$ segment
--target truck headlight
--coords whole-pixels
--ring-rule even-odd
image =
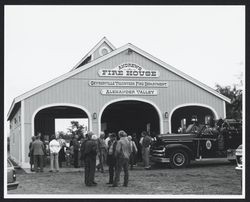
[[[16,181],[16,173],[14,169],[13,172],[13,180]]]

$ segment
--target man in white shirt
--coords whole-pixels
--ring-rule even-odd
[[[50,154],[50,162],[51,168],[49,172],[53,172],[54,168],[54,164],[55,164],[55,168],[56,172],[59,172],[59,166],[58,159],[60,148],[61,150],[60,144],[56,139],[54,134],[52,137],[52,139],[49,144]]]
[[[108,147],[108,143],[110,140],[111,133],[108,133],[108,137],[106,138],[104,139],[106,140],[104,140],[107,147]],[[104,134],[105,137],[105,134],[102,130],[100,134],[100,135],[103,134]]]

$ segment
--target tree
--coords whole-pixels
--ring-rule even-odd
[[[84,135],[86,128],[84,125],[79,124],[79,122],[77,121],[71,121],[71,126],[72,127],[68,128],[68,131],[71,135],[72,133],[73,138],[75,135],[78,135],[79,139],[80,137],[84,137]]]
[[[237,88],[235,83],[233,86],[234,87],[228,86],[223,87],[218,84],[216,84],[216,91],[227,97],[231,99],[231,103],[226,103],[226,117],[229,118],[238,119],[242,119],[242,90]]]
[[[59,131],[58,130],[57,135],[63,139],[68,140],[70,140],[72,138],[72,134],[65,133],[64,131]]]

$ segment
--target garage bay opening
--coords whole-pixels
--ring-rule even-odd
[[[149,131],[150,135],[159,134],[160,131],[159,126],[159,118],[158,114],[156,110],[152,105],[141,101],[128,100],[124,101],[120,101],[113,103],[106,107],[102,115],[101,120],[101,130],[105,131],[105,134],[112,132],[116,133],[120,130],[125,130],[129,136],[136,132],[137,137],[139,137],[142,131]]]
[[[79,150],[81,142],[83,139],[89,128],[89,119],[86,112],[79,108],[67,106],[54,106],[52,107],[48,107],[41,110],[37,113],[34,119],[34,135],[41,134],[41,139],[44,143],[45,148],[45,152],[43,165],[49,167],[50,163],[50,158],[49,143],[52,139],[53,134],[57,137],[61,147],[58,158],[59,160],[59,167],[71,167],[74,165],[75,168],[82,166],[82,162],[80,160]],[[73,144],[74,140],[78,144]]]
[[[203,124],[205,123],[207,118],[209,117],[212,119],[216,118],[215,117],[214,113],[208,108],[199,106],[184,106],[186,107],[181,107],[175,110],[171,118],[171,132],[174,133],[178,133],[178,129],[180,128],[187,127],[192,123],[194,118],[196,119],[196,120],[199,124]]]
[[[56,134],[56,132],[62,131],[63,127],[65,131],[68,126],[69,128],[68,122],[70,125],[70,121],[67,121],[67,119],[72,121],[75,120],[85,124],[86,130],[89,128],[88,123],[89,125],[87,113],[80,109],[75,107],[63,106],[55,106],[53,107],[49,107],[41,110],[36,114],[34,122],[34,134],[32,135],[38,135],[36,134],[41,133],[42,139],[47,138],[51,139],[50,138],[51,134]]]

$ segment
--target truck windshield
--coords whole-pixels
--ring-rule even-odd
[[[204,124],[198,124],[200,125],[194,124],[190,124],[186,130],[185,134],[186,133],[196,133],[196,134],[201,132],[205,126]]]
[[[195,124],[190,124],[186,130],[186,133],[190,133],[194,125]]]

